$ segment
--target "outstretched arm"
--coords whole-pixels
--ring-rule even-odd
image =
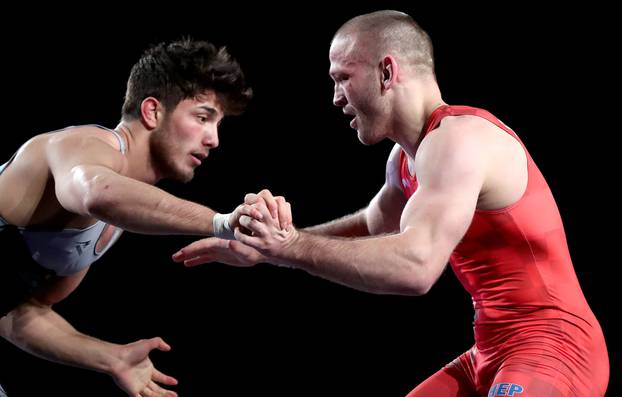
[[[389,156],[386,167],[386,182],[367,207],[355,213],[333,221],[304,229],[305,232],[326,236],[347,237],[361,237],[386,233],[393,233],[399,231],[400,215],[406,203],[406,199],[399,184],[399,161],[401,148],[396,144]],[[236,241],[226,241],[215,238],[209,238],[196,241],[183,248],[173,255],[173,261],[182,262],[188,267],[210,262],[218,262],[238,266],[251,266],[258,263],[267,261],[266,257],[252,248]],[[284,230],[290,226],[292,217],[290,205],[280,196],[274,197],[270,191],[264,190],[257,194],[248,194],[245,198],[245,204],[255,204],[261,201],[265,204],[273,219],[278,217],[280,228]]]
[[[49,306],[28,302],[19,306],[0,320],[0,335],[22,349],[34,355],[51,361],[105,373],[111,376],[117,385],[130,396],[176,396],[176,392],[168,391],[158,384],[174,385],[178,382],[173,378],[158,371],[153,365],[148,355],[155,348],[166,352],[171,348],[159,337],[123,345],[106,342],[80,333]]]
[[[417,191],[409,200],[401,216],[400,233],[361,239],[343,239],[331,238],[298,231],[294,228],[284,231],[277,229],[266,217],[263,222],[246,217],[241,218],[241,225],[253,232],[251,236],[236,231],[236,239],[262,252],[270,263],[296,267],[330,280],[369,292],[417,295],[426,293],[441,274],[453,250],[467,230],[473,216],[486,173],[487,164],[484,143],[475,135],[452,130],[438,130],[425,139],[418,151],[415,166],[419,186]]]
[[[56,196],[61,205],[69,212],[97,218],[126,230],[146,234],[169,234],[214,235],[213,223],[214,211],[202,205],[178,198],[150,184],[125,176],[127,169],[127,159],[110,143],[96,134],[102,132],[77,131],[73,130],[51,138],[46,154],[50,169],[54,177]],[[232,227],[238,226],[239,215],[243,214],[259,216],[247,206],[240,206],[230,215],[228,220]]]

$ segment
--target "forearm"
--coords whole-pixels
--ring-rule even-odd
[[[304,231],[312,234],[328,236],[351,237],[358,237],[369,236],[370,234],[366,218],[366,209],[364,208],[355,213],[343,217],[326,223],[310,227],[303,229]]]
[[[15,309],[1,320],[3,336],[21,349],[41,358],[51,361],[92,370],[109,374],[118,359],[119,346],[114,344],[102,341],[80,333],[48,306],[38,306],[26,302]]]
[[[107,181],[104,175],[94,182],[93,195],[87,203],[87,210],[89,214],[97,218],[129,231],[145,234],[170,234],[209,235],[213,234],[213,227],[212,222],[214,211],[202,205],[178,198],[154,186],[128,178],[120,176],[115,176],[113,181]]]
[[[323,237],[300,231],[295,240],[275,257],[270,258],[271,262],[304,270],[312,274],[356,289],[381,294],[419,295],[425,293],[429,287],[430,275],[427,269],[423,252],[417,252],[404,245],[405,236],[401,234],[386,235],[364,239],[340,239]]]

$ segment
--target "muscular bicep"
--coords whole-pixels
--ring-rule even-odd
[[[418,244],[428,247],[429,255],[435,257],[436,262],[446,262],[453,250],[467,231],[473,216],[477,200],[470,195],[462,195],[455,192],[439,190],[431,187],[424,186],[419,188],[415,194],[408,201],[400,221],[400,229],[404,232],[411,230],[417,236]]]
[[[451,253],[469,228],[475,211],[486,173],[486,156],[480,148],[477,137],[464,136],[451,131],[445,132],[438,131],[429,141],[422,143],[415,162],[415,170],[418,182],[418,189],[408,201],[401,219],[400,227],[402,231],[410,231],[416,240],[415,244],[426,248],[430,262],[439,268],[444,267]]]
[[[81,134],[81,131],[71,131],[51,138],[46,149],[46,156],[55,184],[55,190],[57,198],[62,206],[70,212],[86,215],[85,201],[90,193],[92,185],[98,176],[105,175],[118,175],[125,167],[125,158],[115,147],[105,140],[87,132]]]

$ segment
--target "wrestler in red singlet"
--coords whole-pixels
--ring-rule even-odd
[[[476,210],[468,231],[451,255],[450,263],[455,274],[472,297],[475,310],[475,345],[411,392],[408,397],[482,396],[551,397],[571,396],[590,397],[603,396],[609,379],[609,362],[602,330],[584,297],[573,268],[559,211],[547,183],[526,149],[528,169],[528,183],[524,196],[511,206],[496,210]],[[423,134],[433,133],[445,116],[472,115],[486,119],[520,141],[514,132],[487,111],[464,106],[441,106],[433,112],[424,127]],[[400,165],[402,188],[408,198],[417,190],[416,175],[410,175],[406,154],[402,150]]]

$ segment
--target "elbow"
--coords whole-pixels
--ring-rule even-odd
[[[27,346],[30,340],[30,334],[31,324],[40,312],[51,309],[49,306],[40,306],[26,301],[15,308],[5,316],[2,319],[0,328],[2,337],[18,346]]]
[[[404,286],[405,294],[411,296],[422,296],[427,294],[435,283],[426,277],[419,274],[418,275],[414,275],[407,280]]]
[[[410,228],[399,234],[400,243],[395,252],[398,252],[401,271],[400,284],[401,293],[405,295],[416,296],[421,296],[427,294],[436,282],[443,271],[446,265],[449,255],[445,255],[441,250],[427,239],[421,242],[421,236],[413,229]]]
[[[418,285],[413,287],[413,296],[422,296],[427,294],[435,283],[431,282],[429,283],[424,283],[426,284],[421,283]]]
[[[403,282],[403,287],[406,294],[412,296],[422,296],[428,293],[436,282],[443,270],[445,265],[434,256],[432,252],[412,252],[411,250],[408,261],[406,276],[402,278]]]
[[[434,284],[434,280],[430,277],[425,265],[409,261],[403,266],[401,271],[392,274],[389,280],[385,279],[385,282],[375,286],[376,288],[370,288],[371,292],[383,294],[387,293],[406,296],[421,296],[427,294]]]
[[[429,283],[414,275],[409,277],[404,277],[389,284],[386,284],[375,286],[377,288],[369,287],[366,290],[373,293],[380,294],[385,294],[407,296],[422,296],[428,293],[434,283]]]

